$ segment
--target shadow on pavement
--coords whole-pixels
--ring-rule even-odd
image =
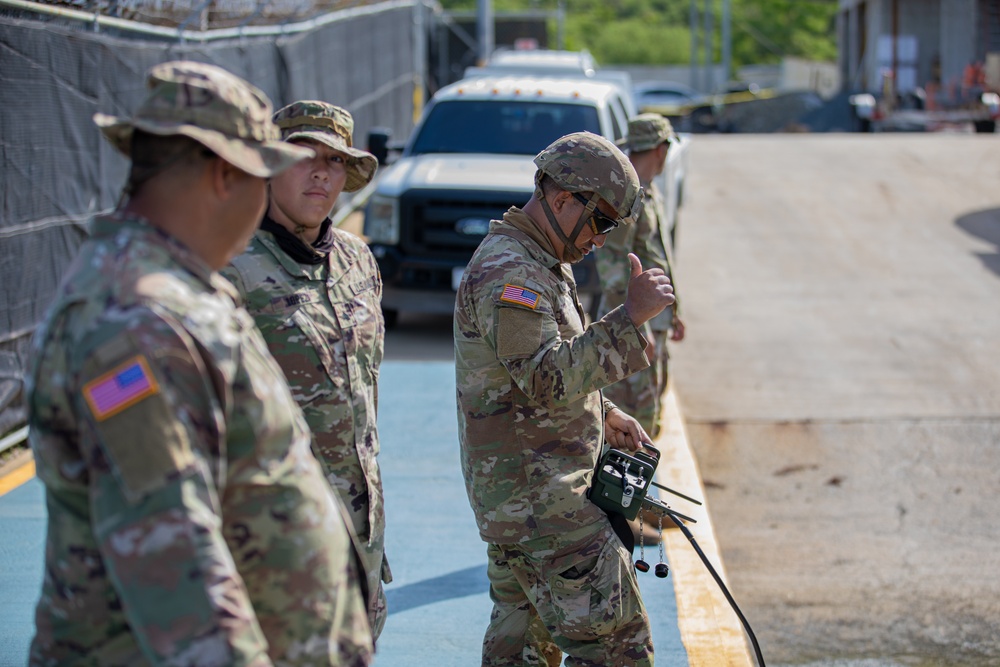
[[[387,587],[385,592],[388,601],[389,615],[404,612],[414,608],[433,604],[446,600],[482,594],[488,590],[487,565],[484,564],[449,573],[436,577],[408,584],[398,588]]]
[[[1000,276],[1000,207],[973,212],[956,218],[956,225],[965,232],[981,239],[996,246],[996,252],[990,253],[975,253],[987,269]]]

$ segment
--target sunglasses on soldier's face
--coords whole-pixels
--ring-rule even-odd
[[[591,212],[591,216],[588,221],[595,236],[604,235],[608,233],[619,226],[618,221],[609,217],[598,209],[596,208]],[[574,198],[586,207],[591,202],[582,195],[578,193],[573,193]]]

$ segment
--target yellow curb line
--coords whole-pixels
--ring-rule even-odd
[[[34,477],[36,472],[34,459],[29,451],[17,465],[8,472],[0,476],[0,497],[25,483]]]
[[[684,534],[678,528],[667,529],[665,523],[663,535],[674,584],[680,634],[687,653],[689,667],[741,667],[754,665],[744,631],[737,615]],[[702,500],[706,503],[700,507],[664,492],[659,492],[659,498],[678,511],[697,520],[687,526],[721,578],[728,583],[708,509],[705,492],[698,467],[688,440],[677,397],[671,388],[662,404],[664,430],[656,440],[661,456],[657,469],[657,481],[670,488]]]

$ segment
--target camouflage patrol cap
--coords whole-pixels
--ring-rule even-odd
[[[217,66],[189,61],[171,61],[154,66],[148,73],[147,84],[150,92],[131,118],[115,117],[99,113],[94,115],[94,120],[108,140],[124,155],[131,157],[132,136],[135,129],[162,136],[183,135],[199,142],[233,165],[257,177],[269,178],[314,153],[309,149],[280,142],[280,132],[271,120],[272,104],[264,93],[244,80]]]
[[[353,136],[354,123],[353,118],[349,112],[342,108],[326,102],[307,100],[295,102],[277,111],[272,119],[281,130],[282,139],[289,142],[299,139],[308,139],[320,142],[348,156],[347,182],[344,189],[348,192],[355,192],[369,183],[374,176],[378,165],[376,157],[370,153],[353,147]]]
[[[557,139],[534,158],[534,163],[537,167],[536,180],[543,174],[549,175],[560,188],[570,192],[591,192],[598,195],[615,209],[620,224],[629,224],[638,218],[643,206],[643,194],[637,173],[629,160],[619,148],[606,138],[589,132],[576,132]]]
[[[668,119],[659,114],[653,113],[644,113],[636,116],[629,121],[628,128],[627,146],[631,152],[640,152],[654,149],[663,143],[673,140],[675,136],[671,123]]]

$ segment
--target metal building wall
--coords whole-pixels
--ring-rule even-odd
[[[893,34],[893,16],[894,4],[898,15],[898,35],[912,35],[918,38],[917,84],[924,85],[932,78],[932,60],[937,55],[940,60],[940,74],[943,85],[947,87],[950,82],[960,82],[965,65],[984,56],[985,40],[981,34],[981,17],[993,15],[987,11],[996,0],[840,0],[838,21],[842,71],[848,84],[875,93],[880,92],[881,80],[877,55],[879,36]]]
[[[977,12],[977,0],[948,0],[942,3],[940,18],[941,79],[946,86],[952,80],[960,82],[965,67],[976,58]]]

